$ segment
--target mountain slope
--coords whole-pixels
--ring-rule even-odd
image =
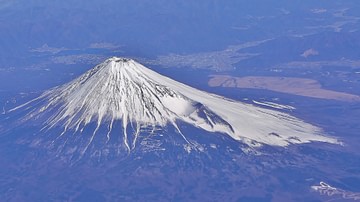
[[[88,125],[95,123],[96,127],[90,131],[86,129],[86,135],[92,134],[83,151],[85,151],[97,135],[105,136],[109,142],[115,124],[121,124],[123,141],[126,148],[130,150],[135,147],[139,134],[145,129],[153,134],[157,129],[170,125],[174,126],[183,139],[189,143],[186,136],[190,134],[181,133],[180,123],[186,123],[209,132],[214,132],[226,134],[251,146],[257,146],[263,144],[279,146],[317,141],[333,143],[339,142],[335,139],[321,135],[321,129],[285,113],[273,110],[265,109],[227,99],[223,97],[201,91],[168,78],[157,73],[130,59],[113,57],[98,65],[70,83],[57,87],[46,92],[39,97],[10,111],[26,111],[26,115],[22,122],[33,120],[44,120],[44,131],[57,127],[63,127],[63,132],[57,135],[60,137],[68,132],[82,134]],[[98,129],[106,125],[106,132]]]

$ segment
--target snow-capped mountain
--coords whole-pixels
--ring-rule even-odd
[[[103,62],[71,82],[59,87],[54,88],[44,93],[39,97],[10,111],[24,111],[28,114],[21,121],[25,122],[31,120],[40,120],[43,124],[42,131],[46,132],[54,128],[62,128],[56,138],[62,137],[65,133],[71,133],[75,136],[87,136],[88,140],[82,151],[85,152],[97,136],[106,137],[106,142],[111,140],[113,134],[120,135],[124,146],[130,151],[135,147],[139,136],[144,131],[156,135],[157,130],[169,125],[173,126],[182,138],[191,145],[192,143],[187,140],[188,134],[183,133],[181,129],[181,122],[209,132],[209,136],[213,132],[229,136],[252,147],[264,144],[278,146],[286,146],[290,144],[307,143],[313,141],[318,141],[332,143],[339,143],[336,139],[322,135],[321,129],[285,113],[274,110],[266,109],[232,100],[196,89],[159,74],[131,59],[113,57]]]

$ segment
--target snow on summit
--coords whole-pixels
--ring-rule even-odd
[[[218,132],[250,145],[264,144],[278,146],[318,141],[332,143],[339,143],[336,139],[321,135],[322,130],[288,114],[274,110],[266,109],[228,99],[223,97],[198,90],[159,74],[131,59],[113,57],[96,66],[71,82],[59,87],[54,88],[44,93],[39,97],[27,103],[12,110],[30,109],[24,121],[41,117],[46,117],[43,130],[48,130],[54,127],[62,127],[64,131],[58,135],[61,136],[67,132],[82,133],[87,126],[95,123],[96,127],[85,134],[91,136],[84,152],[96,136],[105,136],[109,140],[116,124],[122,128],[121,134],[125,147],[129,150],[135,147],[137,139],[143,128],[164,127],[168,125],[174,126],[179,134],[187,141],[187,134],[182,133],[179,123],[184,122],[209,132]],[[98,129],[104,126],[108,129],[104,132]],[[130,134],[134,138],[129,138]]]

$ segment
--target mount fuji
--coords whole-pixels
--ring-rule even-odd
[[[48,90],[38,97],[22,105],[8,111],[7,114],[12,114],[19,119],[16,125],[18,127],[26,125],[32,128],[29,133],[33,134],[28,142],[32,145],[47,145],[67,154],[72,155],[76,154],[81,157],[88,152],[96,153],[102,156],[113,153],[130,152],[141,142],[139,137],[154,136],[158,135],[165,136],[169,133],[160,131],[173,129],[173,133],[184,141],[184,149],[188,151],[199,149],[199,144],[189,138],[193,135],[186,128],[191,127],[204,132],[209,136],[216,134],[228,137],[252,148],[256,148],[265,145],[285,147],[291,144],[307,143],[315,141],[339,144],[337,139],[323,135],[323,131],[317,127],[286,113],[273,109],[267,109],[233,100],[196,89],[159,74],[131,59],[113,57],[96,66],[76,79],[64,85]]]

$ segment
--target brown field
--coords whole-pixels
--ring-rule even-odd
[[[360,96],[352,94],[341,92],[331,90],[323,89],[321,85],[318,81],[310,79],[301,78],[281,77],[267,77],[257,76],[237,77],[233,77],[225,75],[213,75],[207,84],[212,87],[233,87],[237,88],[260,89],[269,90],[278,92],[291,94],[309,97],[315,98],[326,99],[338,100],[342,101],[355,102],[360,101]]]

